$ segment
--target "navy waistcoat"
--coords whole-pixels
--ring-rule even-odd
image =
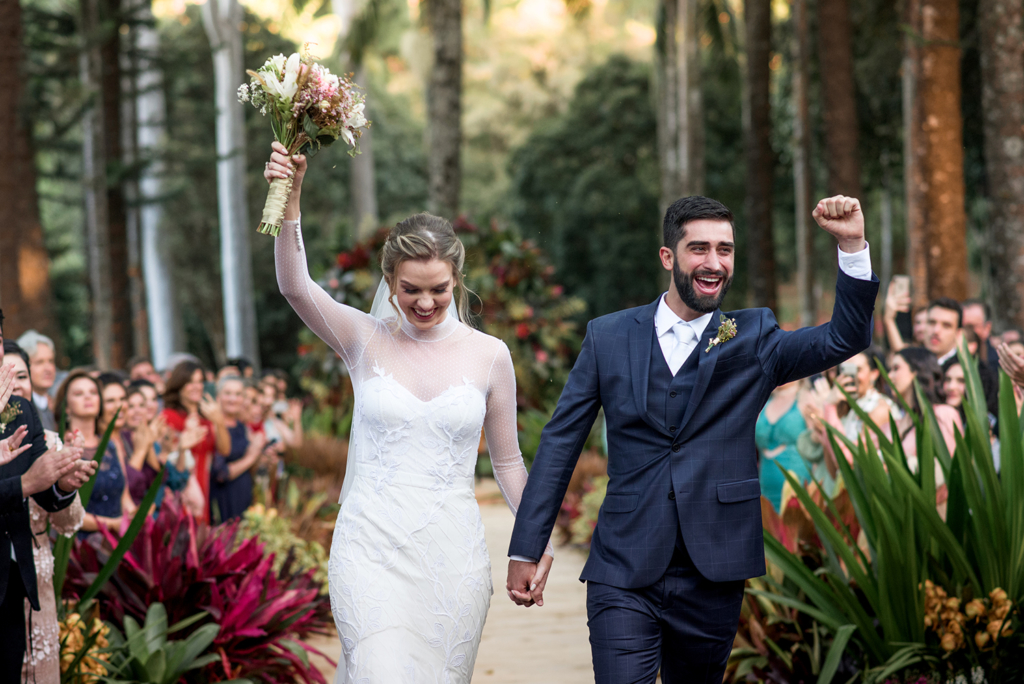
[[[695,382],[700,352],[699,348],[695,348],[674,377],[663,354],[655,329],[650,363],[647,406],[649,414],[661,425],[667,428],[674,434],[685,413]]]

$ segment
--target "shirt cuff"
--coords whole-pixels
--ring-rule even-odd
[[[523,556],[512,555],[509,556],[510,560],[521,562],[532,563],[536,563],[539,562],[535,559],[528,558]]]
[[[838,248],[838,259],[840,270],[848,276],[855,279],[868,281],[872,279],[872,271],[869,245],[866,244],[864,249],[858,252],[852,253],[847,253]]]
[[[53,488],[53,492],[57,499],[61,501],[66,500],[73,497],[77,493],[75,491],[65,494],[60,490],[56,483],[52,486]]]

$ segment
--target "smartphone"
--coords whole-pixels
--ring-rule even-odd
[[[902,297],[910,296],[910,289],[911,281],[909,275],[893,275],[890,285],[890,290],[895,296]]]
[[[856,378],[858,371],[858,365],[854,362],[849,361],[839,364],[839,375],[843,376],[847,376],[852,378]]]

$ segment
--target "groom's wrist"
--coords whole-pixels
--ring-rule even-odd
[[[529,563],[535,564],[538,563],[538,560],[530,558],[524,556],[514,555],[510,555],[509,558],[513,561]]]
[[[862,237],[839,240],[839,249],[846,253],[852,254],[863,251],[867,247],[867,243],[864,237]]]

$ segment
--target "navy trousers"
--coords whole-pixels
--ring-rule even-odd
[[[13,684],[21,680],[23,660],[26,648],[25,614],[24,610],[26,594],[17,563],[12,561],[9,566],[8,586],[0,606],[0,682]]]
[[[721,684],[736,633],[744,590],[744,581],[712,582],[704,578],[693,566],[680,538],[670,566],[663,577],[652,585],[638,589],[626,589],[590,582],[587,587],[587,608],[596,684],[654,684],[660,670],[663,684]]]

